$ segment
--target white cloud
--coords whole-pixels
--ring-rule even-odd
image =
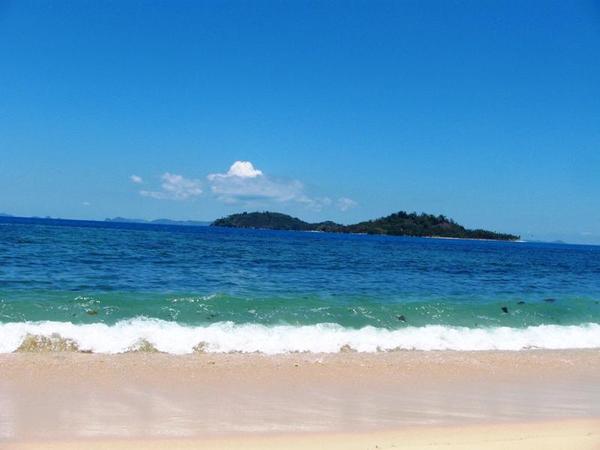
[[[358,204],[357,202],[349,198],[345,197],[342,197],[337,200],[336,205],[341,211],[346,211],[352,208],[357,206]]]
[[[263,204],[270,202],[284,203],[291,202],[301,204],[310,209],[318,211],[326,207],[334,205],[341,210],[345,211],[350,208],[356,206],[356,202],[348,198],[343,197],[334,202],[330,197],[313,197],[307,194],[305,187],[301,181],[268,176],[258,169],[250,161],[235,161],[230,167],[226,173],[214,173],[207,176],[211,191],[219,200],[229,203]]]
[[[228,203],[241,203],[254,207],[265,206],[274,203],[294,203],[316,211],[329,207],[335,207],[344,212],[358,204],[351,199],[344,197],[333,200],[328,197],[315,197],[308,194],[303,183],[298,180],[268,176],[249,161],[235,161],[226,172],[209,174],[206,178],[212,195],[218,200]],[[138,191],[143,196],[158,199],[184,200],[193,198],[202,194],[202,184],[200,180],[186,178],[181,175],[166,172],[162,175],[160,189]],[[132,182],[139,184],[143,182],[142,178],[133,174],[130,178]]]
[[[261,170],[255,169],[252,163],[248,161],[235,161],[232,165],[228,171],[225,175],[219,174],[213,174],[212,176],[231,177],[249,178],[253,178],[264,175]]]
[[[92,205],[91,204],[91,203],[87,201],[84,201],[83,200],[82,205],[87,207]]]
[[[303,204],[306,207],[315,211],[320,211],[324,208],[331,206],[333,202],[329,197],[311,197],[304,195],[297,199],[298,202]]]
[[[140,193],[143,196],[159,199],[184,200],[198,196],[202,194],[201,183],[199,180],[191,179],[186,178],[180,175],[174,174],[167,172],[161,176],[161,190],[157,191],[153,191],[141,190]]]
[[[302,203],[307,203],[309,199],[304,192],[304,186],[300,181],[275,178],[266,176],[261,170],[255,168],[250,161],[235,161],[226,173],[214,173],[207,176],[212,193],[219,199],[228,203],[262,201],[272,201],[281,202],[296,201]]]

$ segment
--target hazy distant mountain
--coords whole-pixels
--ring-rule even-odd
[[[506,240],[517,240],[520,236],[478,229],[473,230],[467,229],[448,218],[442,215],[419,214],[400,211],[385,217],[350,225],[343,225],[329,221],[317,223],[309,223],[285,214],[272,212],[259,212],[235,214],[219,219],[212,223],[212,226],[240,228],[254,228],[303,231],[321,231],[345,233],[393,235],[402,236],[435,237]]]
[[[115,218],[106,218],[104,222],[131,223],[153,224],[164,225],[194,226],[208,226],[211,222],[204,221],[184,220],[159,219],[151,220],[137,219],[133,218],[113,217]]]

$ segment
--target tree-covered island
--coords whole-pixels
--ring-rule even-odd
[[[215,220],[210,226],[222,227],[304,231],[317,231],[343,233],[394,235],[396,236],[435,237],[475,239],[506,240],[518,240],[519,236],[480,229],[468,229],[443,215],[420,214],[401,211],[385,217],[349,225],[344,225],[329,221],[314,223],[309,223],[294,217],[285,214],[273,212],[245,212],[231,215]]]

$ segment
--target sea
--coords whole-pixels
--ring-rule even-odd
[[[68,350],[99,353],[155,351],[177,354],[200,352],[257,352],[267,354],[299,352],[370,352],[446,350],[454,351],[600,348],[600,246],[402,237],[164,225],[0,217],[0,352]]]

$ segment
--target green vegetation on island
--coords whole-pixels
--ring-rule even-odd
[[[309,223],[285,214],[272,212],[258,212],[234,214],[214,221],[210,226],[224,227],[303,231],[318,231],[342,233],[375,234],[400,236],[433,237],[502,240],[517,240],[520,236],[478,229],[467,229],[444,215],[419,214],[400,211],[385,217],[349,225],[344,225],[329,221],[314,223]]]

